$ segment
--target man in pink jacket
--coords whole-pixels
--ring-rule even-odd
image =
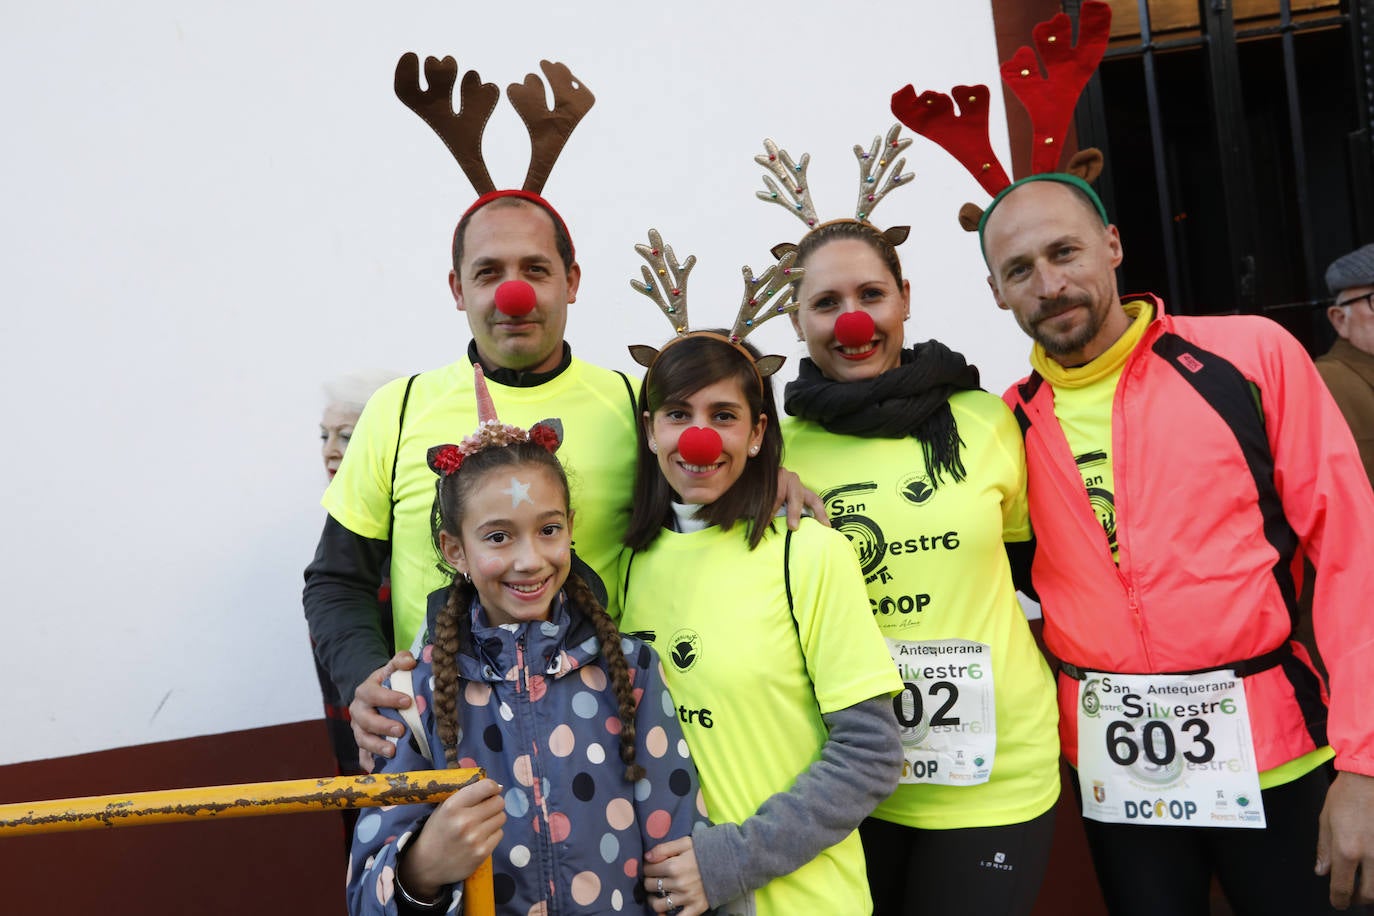
[[[1063,749],[1074,768],[1095,866],[1112,913],[1205,913],[1213,875],[1239,913],[1309,913],[1374,901],[1374,714],[1363,707],[1374,698],[1374,501],[1350,432],[1304,350],[1278,325],[1254,316],[1175,317],[1156,296],[1120,297],[1113,272],[1123,259],[1121,239],[1089,185],[1064,173],[1046,173],[1016,182],[991,205],[980,229],[993,297],[1033,339],[1032,374],[1005,393],[1025,434],[1031,517],[1038,545],[1031,574],[1044,609],[1046,645],[1062,663],[1058,679]],[[1331,676],[1329,692],[1292,634],[1304,556],[1316,565],[1314,627]]]

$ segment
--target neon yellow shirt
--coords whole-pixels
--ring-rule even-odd
[[[573,543],[577,552],[603,579],[609,591],[615,591],[621,542],[629,520],[636,449],[634,414],[624,380],[619,375],[573,358],[567,369],[545,384],[522,389],[486,381],[501,420],[524,427],[553,416],[563,421],[564,441],[557,454],[568,475],[574,512]],[[427,594],[449,583],[436,566],[439,559],[430,534],[436,475],[425,464],[430,446],[458,442],[475,430],[477,423],[472,363],[467,359],[415,377],[405,412],[403,436],[395,480],[396,507],[390,570],[396,646],[407,649],[424,626]],[[391,381],[371,397],[361,416],[339,470],[321,500],[331,517],[356,534],[381,541],[388,538],[393,457],[397,454],[398,417],[407,379]]]
[[[663,660],[664,673],[700,776],[709,816],[716,822],[740,822],[754,814],[769,796],[789,789],[797,776],[818,759],[828,733],[821,716],[902,688],[871,615],[854,555],[840,535],[806,518],[790,540],[790,584],[794,604],[789,611],[784,570],[785,525],[777,522],[754,551],[748,550],[745,524],[683,533],[663,530],[648,550],[628,555],[622,560],[623,594],[621,629],[653,642]],[[871,907],[861,846],[856,832],[791,874],[777,878],[753,893],[757,916],[809,913],[869,914]]]
[[[865,572],[870,608],[885,637],[907,641],[958,639],[989,645],[992,657],[997,747],[989,781],[974,785],[902,784],[875,812],[876,817],[915,828],[944,829],[1014,824],[1031,819],[1051,808],[1059,794],[1057,710],[1052,679],[1015,594],[1002,541],[1024,541],[1030,536],[1025,490],[1026,474],[1021,434],[1010,411],[1000,399],[983,391],[964,391],[949,399],[961,440],[966,479],[956,483],[946,474],[936,489],[930,487],[920,443],[914,439],[863,438],[829,433],[817,424],[789,417],[783,421],[786,465],[824,498],[833,525],[849,537]]]
[[[1115,532],[1114,479],[1112,467],[1112,418],[1116,387],[1129,356],[1141,340],[1154,315],[1154,307],[1144,299],[1123,303],[1123,309],[1134,319],[1126,332],[1106,351],[1082,367],[1064,368],[1047,355],[1039,344],[1033,345],[1031,364],[1054,389],[1054,411],[1076,460],[1091,502],[1107,536],[1113,559],[1118,556]],[[1334,757],[1334,750],[1326,745],[1281,765],[1259,773],[1260,788],[1267,789],[1293,781]]]

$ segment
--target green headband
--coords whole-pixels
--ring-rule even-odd
[[[978,224],[980,247],[986,264],[986,252],[984,242],[984,232],[986,224],[992,212],[1009,193],[1026,184],[1038,181],[1051,181],[1071,186],[1084,193],[1095,208],[1104,226],[1111,224],[1104,205],[1093,188],[1082,178],[1066,172],[1047,172],[1026,176],[1012,183],[997,194],[983,212]]]

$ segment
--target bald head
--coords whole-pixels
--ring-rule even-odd
[[[986,221],[983,236],[985,255],[990,271],[989,284],[999,307],[1013,312],[1019,325],[1054,359],[1067,367],[1089,362],[1116,341],[1130,324],[1116,293],[1115,270],[1124,258],[1116,227],[1104,226],[1096,208],[1076,188],[1057,182],[1043,181],[1024,184],[1007,194]]]

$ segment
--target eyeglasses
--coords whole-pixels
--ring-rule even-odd
[[[1362,295],[1353,297],[1344,301],[1338,301],[1334,304],[1339,307],[1345,307],[1352,306],[1362,301],[1371,312],[1374,312],[1374,292],[1370,292]]]

